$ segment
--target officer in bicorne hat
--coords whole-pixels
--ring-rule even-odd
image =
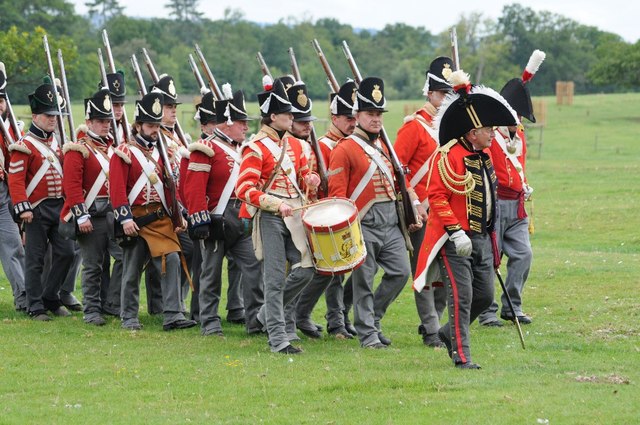
[[[410,171],[409,175],[410,183],[418,196],[417,208],[425,214],[430,204],[427,198],[427,179],[431,163],[430,159],[439,146],[433,119],[446,95],[451,91],[451,86],[443,75],[443,71],[452,69],[453,63],[449,57],[437,57],[430,64],[426,72],[426,80],[422,91],[428,100],[423,107],[411,115],[405,118],[405,122],[398,132],[394,147],[399,159],[402,164],[406,164]],[[442,343],[437,335],[440,325],[440,319],[446,306],[446,289],[441,286],[434,286],[420,291],[414,291],[415,302],[420,322],[417,332],[421,335],[424,345],[432,347],[441,347]],[[411,259],[412,273],[414,277],[419,249],[423,241],[426,227],[422,228],[409,234],[414,250]]]
[[[3,269],[11,286],[14,299],[14,304],[16,311],[27,311],[27,305],[24,281],[25,253],[18,227],[11,216],[10,204],[11,200],[9,193],[7,172],[10,166],[9,143],[0,132],[0,244],[4,247],[0,251],[0,260]],[[0,120],[4,121],[4,126],[8,131],[13,141],[18,140],[22,134],[15,134],[13,129],[9,122],[8,113],[7,77],[4,63],[0,62]],[[22,130],[23,123],[18,122],[18,133]]]
[[[499,219],[496,223],[496,230],[498,249],[508,257],[505,286],[510,297],[520,324],[528,324],[532,322],[531,318],[522,311],[522,292],[530,270],[532,261],[532,250],[529,235],[529,221],[523,203],[528,200],[533,190],[528,184],[525,173],[526,149],[527,144],[523,127],[521,126],[499,127],[496,132],[495,139],[490,148],[498,181]],[[515,78],[506,83],[500,93],[517,113],[519,118],[524,117],[535,124],[536,120],[534,115],[528,83],[537,71],[545,56],[544,52],[536,49],[529,59],[521,78]],[[497,318],[498,304],[494,301],[490,307],[480,315],[479,321],[482,325],[497,326],[503,325]],[[501,301],[502,306],[500,316],[503,320],[513,320],[506,296],[503,293]]]
[[[291,345],[285,327],[284,309],[310,281],[314,273],[313,263],[303,227],[300,212],[292,209],[303,205],[306,188],[315,190],[320,182],[320,177],[309,169],[300,140],[285,135],[293,123],[292,107],[282,82],[265,77],[263,81],[264,91],[257,95],[262,117],[262,127],[250,142],[243,147],[239,178],[235,188],[238,198],[245,202],[241,210],[241,217],[253,219],[253,232],[256,257],[263,262],[265,304],[258,314],[258,324],[265,325],[269,336],[270,351],[286,354],[298,354],[302,350]],[[290,273],[286,274],[286,261],[291,265]]]
[[[381,333],[381,320],[389,306],[401,292],[410,274],[410,268],[404,237],[398,225],[396,202],[397,184],[387,148],[380,138],[382,127],[382,114],[387,111],[383,80],[376,77],[366,77],[360,84],[357,90],[353,109],[355,113],[357,124],[353,133],[339,142],[331,153],[329,167],[329,196],[349,198],[354,201],[358,209],[367,255],[363,264],[352,272],[354,319],[354,324],[362,347],[373,348],[385,348],[392,342]],[[378,265],[383,268],[384,274],[378,287],[374,292],[373,284]],[[415,193],[411,189],[410,196],[415,197]]]
[[[122,304],[121,308],[122,328],[136,330],[143,328],[138,319],[139,301],[139,280],[145,264],[150,257],[150,262],[160,279],[163,310],[163,330],[190,328],[196,325],[195,321],[186,319],[183,310],[180,280],[180,246],[176,232],[169,216],[168,198],[169,194],[164,181],[165,177],[163,160],[157,147],[163,111],[163,95],[153,90],[135,103],[135,121],[133,129],[134,142],[118,146],[110,162],[110,194],[115,220],[122,226],[123,234],[122,241],[124,264],[122,287]]]
[[[32,114],[32,124],[24,138],[10,146],[11,162],[9,170],[9,186],[15,214],[24,225],[26,240],[25,282],[28,312],[33,319],[41,321],[51,320],[46,311],[50,311],[57,316],[70,316],[60,299],[59,292],[68,271],[72,266],[74,254],[73,241],[63,238],[58,232],[59,216],[64,202],[62,186],[62,152],[54,134],[57,124],[56,118],[60,113],[57,90],[52,84],[46,83],[39,86],[28,98]],[[51,269],[44,280],[42,275],[45,254],[50,244],[52,254]]]
[[[486,87],[472,87],[467,74],[461,70],[445,74],[455,93],[446,97],[435,118],[437,124],[440,147],[434,159],[434,164],[428,179],[427,195],[430,207],[425,238],[419,254],[414,289],[420,291],[435,280],[444,282],[447,287],[449,320],[437,333],[446,347],[456,367],[468,369],[481,368],[471,358],[469,334],[469,325],[492,303],[494,288],[494,254],[491,234],[497,218],[496,199],[496,177],[488,150],[494,136],[493,126],[517,125],[516,113],[498,93]]]
[[[191,156],[186,174],[185,197],[190,215],[189,219],[195,236],[201,240],[200,246],[203,256],[199,295],[201,331],[203,335],[223,335],[220,316],[218,312],[221,297],[223,260],[226,255],[231,254],[236,264],[247,278],[242,280],[244,318],[248,333],[259,333],[262,328],[255,326],[257,313],[263,302],[262,277],[261,265],[255,257],[251,236],[245,233],[243,221],[239,217],[241,202],[235,193],[240,167],[240,156],[239,147],[245,138],[248,120],[243,91],[232,92],[230,84],[223,84],[222,91],[224,98],[215,102],[216,122],[218,123],[211,136],[190,145]]]
[[[85,125],[81,126],[80,137],[76,143],[66,143],[64,147],[65,158],[64,165],[63,187],[65,194],[65,203],[61,213],[61,221],[72,224],[80,249],[83,267],[81,281],[84,304],[84,321],[89,324],[101,326],[107,323],[102,315],[108,292],[120,295],[122,272],[122,251],[112,236],[113,212],[109,199],[108,182],[110,158],[113,154],[113,140],[110,136],[110,128],[113,116],[113,108],[108,88],[102,88],[85,101]],[[106,256],[115,258],[114,272],[109,280],[103,281],[103,276]],[[109,291],[111,284],[117,287]]]

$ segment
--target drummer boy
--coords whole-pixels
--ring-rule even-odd
[[[352,273],[353,289],[354,324],[362,347],[380,349],[389,346],[392,342],[382,334],[380,322],[390,304],[395,300],[407,282],[410,272],[410,265],[403,236],[398,224],[396,205],[396,183],[388,151],[380,136],[386,104],[383,81],[375,76],[363,79],[357,91],[354,106],[357,124],[353,134],[339,143],[331,153],[329,167],[329,197],[347,197],[354,201],[358,208],[367,254],[364,263]],[[384,270],[384,274],[374,295],[373,284],[378,264]],[[416,199],[414,190],[410,189],[410,195]]]

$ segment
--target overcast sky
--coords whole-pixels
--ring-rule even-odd
[[[538,0],[534,2],[497,0],[422,1],[394,0],[316,0],[312,1],[296,0],[235,0],[200,0],[200,11],[208,18],[214,20],[222,18],[224,9],[229,7],[243,11],[246,20],[263,23],[273,23],[290,16],[315,19],[329,17],[357,28],[382,29],[385,25],[399,22],[414,26],[423,26],[432,33],[436,34],[447,29],[457,22],[461,14],[467,14],[471,12],[482,12],[484,16],[497,19],[501,14],[504,5],[519,3],[536,11],[548,11],[565,16],[583,24],[597,27],[602,30],[618,34],[627,41],[634,43],[640,39],[640,2],[631,0]],[[125,7],[125,14],[132,17],[159,17],[167,15],[166,0],[120,0],[120,4]],[[85,5],[86,0],[72,0],[78,13],[85,14],[87,10]]]

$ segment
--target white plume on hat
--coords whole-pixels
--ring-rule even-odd
[[[522,79],[524,83],[528,82],[538,70],[541,64],[545,60],[546,55],[543,51],[536,49],[530,57],[528,62],[522,75]]]

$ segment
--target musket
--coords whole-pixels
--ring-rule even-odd
[[[16,138],[19,139],[21,138],[21,131],[19,127],[13,110],[11,104],[8,94],[5,93],[5,97],[7,116],[9,123],[10,128],[13,132]],[[9,145],[15,141],[12,136],[5,139]],[[6,129],[8,133],[9,129]]]
[[[163,165],[164,181],[170,196],[170,211],[169,211],[174,228],[182,227],[183,223],[183,219],[180,210],[180,206],[176,194],[176,186],[167,151],[166,142],[163,134],[159,129],[158,131],[159,140],[157,144],[159,152],[162,158]],[[138,63],[137,58],[134,53],[131,58],[131,63],[134,75],[141,95],[143,96],[147,94],[146,86]]]
[[[158,73],[157,73],[149,55],[146,48],[142,48],[142,53],[144,57],[145,63],[154,83],[158,83],[159,79]],[[174,130],[177,136],[180,141],[185,147],[189,144],[186,139],[177,118],[174,126]]]
[[[460,69],[460,64],[459,59],[458,48],[457,33],[456,28],[455,26],[450,29],[451,48],[452,50],[453,71],[456,71]]]
[[[2,135],[5,142],[5,145],[8,146],[14,143],[16,143],[15,142],[8,129],[5,124],[5,122],[0,116],[0,129],[1,135]],[[0,168],[1,166],[4,170],[4,164],[0,164]]]
[[[405,178],[405,173],[383,126],[379,135],[386,146],[390,154],[393,167],[399,189],[398,198],[399,204],[402,208],[404,224],[407,226],[418,223],[416,210],[409,196]],[[362,76],[352,55],[346,41],[343,41],[342,48],[354,76],[356,84],[360,85],[362,80]],[[405,234],[406,243],[409,248],[412,252],[411,244]]]
[[[317,39],[313,39],[312,44],[316,52],[318,57],[327,77],[327,81],[329,86],[333,93],[337,93],[340,87],[338,82],[321,48]]]
[[[102,83],[103,87],[109,88],[108,81],[102,51],[99,47],[98,52],[99,65]],[[122,143],[120,139],[119,131],[117,129],[117,122],[114,114],[112,109],[112,114],[111,125],[113,129],[114,139],[114,143],[116,146]]]
[[[48,42],[46,33],[43,37],[43,42],[48,68],[48,73],[53,87],[55,92],[54,94],[56,99],[57,110],[60,114],[56,116],[57,125],[59,133],[60,139],[60,144],[63,145],[66,139],[66,133],[64,128],[64,124],[62,114],[62,110],[60,104],[57,100],[58,96],[57,90],[55,82],[55,75]]]
[[[206,88],[206,84],[202,77],[198,68],[196,64],[192,54],[189,54],[188,57],[189,64],[200,90],[202,90],[202,88]]]
[[[111,74],[117,72],[111,49],[107,31],[105,28],[102,33],[103,42]],[[126,110],[124,105],[122,105],[123,114],[121,119],[122,121],[123,132],[125,136],[125,143],[130,139],[130,127],[128,121]],[[116,131],[116,127],[114,127],[114,134]]]
[[[195,51],[198,58],[200,62],[202,68],[209,83],[209,86],[213,93],[215,100],[219,100],[223,98],[222,93],[208,64],[198,44],[196,42],[195,47]]]
[[[58,49],[58,62],[59,62],[62,90],[68,110],[67,118],[70,132],[71,136],[71,141],[75,143],[77,140],[71,107],[70,97],[69,94],[65,68],[63,59],[62,50]]]
[[[272,75],[261,53],[262,52],[257,52],[256,56],[263,74],[263,75],[267,75],[272,79],[273,79]]]
[[[317,160],[318,172],[321,181],[320,188],[324,193],[328,193],[328,183],[327,168],[316,136],[315,129],[312,124],[311,128],[310,139],[310,143]],[[291,46],[288,50],[290,58],[292,73],[297,81],[302,81],[299,68],[297,62],[293,48]]]

